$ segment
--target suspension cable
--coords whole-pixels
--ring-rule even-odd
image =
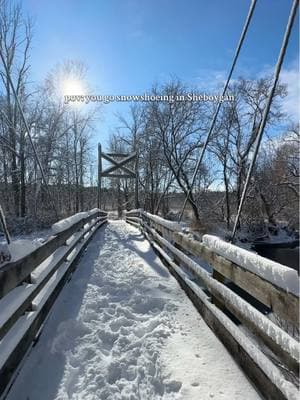
[[[284,59],[290,36],[293,25],[297,11],[297,8],[299,4],[299,0],[294,0],[292,6],[281,47],[274,73],[273,83],[270,91],[264,111],[263,115],[262,120],[259,126],[259,130],[257,136],[255,149],[247,175],[245,184],[243,190],[239,205],[238,212],[235,221],[234,227],[232,232],[231,241],[232,242],[235,236],[239,220],[243,205],[245,200],[248,187],[249,186],[253,170],[257,157],[266,124],[271,105],[274,95],[278,81],[281,69]]]
[[[29,127],[24,113],[17,93],[16,91],[13,83],[3,54],[1,48],[0,50],[0,55],[5,71],[8,82],[11,87],[14,96],[22,119],[33,150],[34,156],[35,158],[41,173],[42,178],[46,187],[47,192],[51,204],[55,213],[56,218],[58,219],[58,214],[55,203],[53,199],[50,191],[49,186],[46,180],[45,174],[40,160],[35,147],[33,140],[31,136]]]
[[[191,183],[190,187],[187,192],[181,212],[179,218],[179,222],[181,221],[187,202],[190,197],[191,192],[193,188],[198,171],[200,167],[207,147],[215,125],[219,112],[222,102],[221,100],[224,96],[226,92],[240,52],[242,46],[251,21],[252,17],[257,1],[258,0],[252,0],[249,10],[238,44],[232,64],[228,77],[223,89],[222,95],[218,102],[217,107],[204,144],[202,148],[200,156],[198,160],[193,174]]]

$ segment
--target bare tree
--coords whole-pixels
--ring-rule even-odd
[[[191,189],[191,178],[197,155],[203,139],[202,135],[206,128],[206,108],[204,103],[196,102],[182,101],[178,100],[188,92],[187,88],[178,81],[173,81],[158,89],[154,87],[153,92],[154,95],[168,96],[169,99],[174,99],[174,101],[162,101],[152,102],[149,106],[147,112],[148,121],[151,121],[151,128],[156,136],[161,142],[163,155],[166,162],[175,179],[178,186],[185,195],[189,192],[189,202],[196,220],[200,219],[199,211],[195,200],[194,193]],[[204,168],[198,174],[203,174]]]
[[[230,91],[234,96],[234,101],[223,104],[214,137],[209,149],[217,158],[221,165],[222,177],[225,194],[226,219],[227,227],[229,228],[232,213],[234,208],[238,207],[242,192],[248,166],[251,158],[251,154],[257,135],[265,104],[270,89],[271,81],[270,77],[256,80],[247,80],[240,78],[230,87]],[[281,111],[279,100],[286,95],[286,87],[283,85],[278,85],[268,118],[267,129],[271,126],[283,120],[284,115]],[[251,190],[248,197],[250,200],[251,194]],[[233,194],[236,198],[233,202]]]
[[[6,66],[0,66],[0,89],[1,103],[0,124],[2,125],[1,132],[1,143],[4,144],[3,152],[5,153],[3,169],[6,175],[6,183],[10,178],[13,192],[13,196],[14,212],[16,216],[24,216],[26,211],[25,178],[25,151],[26,145],[25,130],[22,124],[17,106],[9,80],[12,79],[16,93],[21,102],[24,106],[28,96],[27,89],[27,84],[28,74],[30,66],[29,61],[29,53],[32,36],[32,24],[30,19],[25,19],[22,14],[21,6],[10,2],[6,0],[0,0],[0,50]]]
[[[255,180],[254,187],[258,195],[252,202],[258,206],[258,198],[260,201],[262,212],[262,217],[266,216],[269,224],[275,225],[277,220],[281,218],[287,221],[293,227],[297,227],[298,221],[299,183],[299,131],[296,126],[293,126],[278,139],[268,142],[260,156],[259,163],[255,172]]]

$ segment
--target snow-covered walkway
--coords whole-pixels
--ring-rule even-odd
[[[8,396],[8,400],[120,400],[145,400],[170,399],[204,400],[208,399],[253,400],[260,397],[223,346],[206,325],[176,281],[169,273],[138,230],[121,221],[114,221],[98,231],[81,260],[71,280],[62,291],[53,308],[39,340],[27,358]]]

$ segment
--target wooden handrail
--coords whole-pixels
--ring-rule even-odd
[[[59,247],[65,244],[66,240],[72,235],[93,219],[98,217],[106,219],[102,212],[96,212],[82,219],[71,226],[52,236],[43,244],[32,252],[17,260],[16,261],[7,263],[0,267],[0,299],[4,296],[11,290],[26,280],[30,282],[30,274],[37,266],[47,258]]]
[[[214,249],[184,233],[181,228],[176,229],[176,224],[143,211],[126,214],[126,221],[140,229],[160,256],[171,272],[177,279],[197,308],[206,322],[225,345],[235,358],[266,399],[295,399],[298,392],[297,385],[297,377],[299,373],[299,342],[289,334],[285,326],[279,326],[242,297],[227,286],[229,280],[247,292],[254,298],[271,309],[275,314],[292,327],[297,328],[299,319],[299,296],[284,289],[284,282],[282,287],[269,280],[264,276],[259,275],[215,252]],[[229,315],[234,316],[245,328],[251,332],[251,340],[245,335],[244,330],[233,322]],[[205,261],[211,268],[210,273],[200,265]],[[224,278],[221,282],[215,278],[215,270]],[[186,270],[190,271],[194,277],[188,274]]]
[[[8,306],[5,314],[0,317],[0,351],[1,355],[0,362],[0,398],[9,385],[20,362],[30,347],[37,333],[45,320],[52,305],[71,273],[75,267],[75,263],[97,229],[107,222],[107,214],[101,211],[96,211],[51,237],[43,245],[24,257],[14,262],[6,264],[0,269],[0,284],[3,300]],[[38,277],[25,285],[18,287],[16,286],[25,281],[36,268],[52,254],[57,254],[47,269],[38,275]],[[42,294],[42,299],[36,308],[32,305],[36,296]],[[10,335],[17,335],[17,339],[12,346],[10,340]],[[24,320],[25,311],[30,311],[30,317]],[[20,297],[14,297],[14,291],[17,291]],[[75,237],[68,245],[68,239],[73,236]],[[51,280],[50,289],[45,285]]]
[[[167,224],[162,225],[148,213],[144,212],[140,215],[147,221],[151,221],[150,225],[174,242],[187,252],[205,261],[215,270],[241,288],[273,311],[277,315],[284,320],[289,322],[298,328],[299,323],[299,297],[292,293],[287,291],[271,282],[263,277],[258,275],[227,259],[223,256],[217,254],[207,246],[183,233],[174,231],[167,227]]]

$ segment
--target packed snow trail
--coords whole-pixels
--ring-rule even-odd
[[[122,221],[114,221],[98,231],[80,261],[76,271],[57,299],[38,341],[25,361],[8,396],[8,400],[153,400],[161,399],[168,400],[184,399],[191,400],[221,399],[240,400],[256,400],[260,397],[221,343],[207,326],[181,288],[152,250],[149,244],[138,230]]]

